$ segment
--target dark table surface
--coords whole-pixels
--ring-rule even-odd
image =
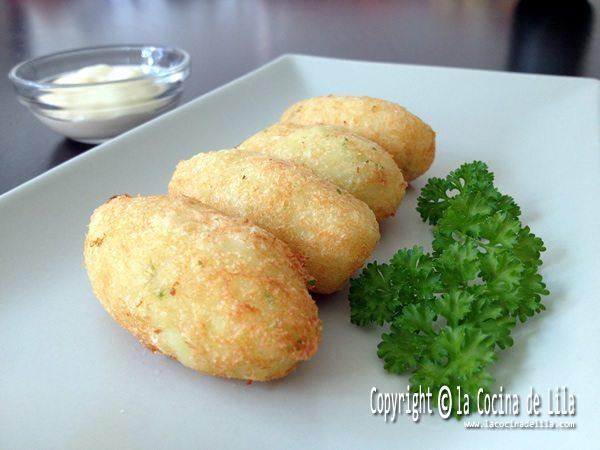
[[[0,73],[6,74],[14,64],[29,58],[76,47],[130,43],[155,43],[180,46],[192,55],[193,71],[184,91],[183,102],[188,101],[267,62],[284,53],[301,53],[355,59],[594,77],[600,76],[600,42],[598,18],[599,1],[573,0],[406,0],[318,1],[250,0],[226,1],[161,0],[0,0]],[[0,194],[87,150],[90,146],[67,140],[47,129],[18,103],[8,80],[3,75],[0,82]]]

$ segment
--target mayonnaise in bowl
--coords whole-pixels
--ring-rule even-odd
[[[100,143],[134,127],[160,114],[175,105],[181,93],[184,81],[189,74],[189,55],[181,49],[150,46],[116,46],[81,49],[41,57],[15,66],[9,76],[18,92],[20,101],[31,109],[34,114],[45,124],[56,131],[75,140],[90,143]]]
[[[52,115],[53,118],[77,121],[95,119],[106,119],[124,115],[146,113],[154,110],[160,103],[164,103],[166,99],[155,99],[166,90],[166,86],[156,84],[152,78],[141,78],[153,71],[150,67],[121,65],[113,66],[102,64],[98,64],[85,67],[76,71],[63,74],[51,80],[53,84],[65,85],[65,88],[58,88],[40,97],[43,102],[57,108]]]

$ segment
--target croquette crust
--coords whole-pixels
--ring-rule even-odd
[[[378,222],[367,205],[340,188],[314,174],[311,170],[301,165],[268,157],[259,153],[236,149],[197,154],[191,159],[179,163],[169,185],[170,194],[187,196],[198,200],[228,215],[247,218],[259,226],[271,232],[289,245],[292,249],[305,257],[308,271],[315,280],[311,289],[319,293],[331,293],[341,289],[355,270],[360,267],[369,256],[379,240]]]
[[[222,377],[264,381],[282,377],[293,371],[298,363],[314,356],[320,339],[321,327],[316,306],[306,288],[307,275],[301,261],[289,247],[270,233],[244,220],[226,216],[191,199],[167,197],[138,197],[118,196],[96,209],[91,218],[84,248],[85,262],[94,293],[111,316],[152,351],[159,351],[200,372]]]
[[[345,190],[368,205],[374,212],[378,220],[394,215],[404,196],[406,185],[402,173],[389,153],[376,143],[353,133],[342,127],[327,125],[302,126],[278,123],[256,134],[240,144],[239,148],[251,151],[257,151],[271,157],[304,165],[310,169],[317,175]]]
[[[357,134],[376,142],[391,154],[402,172],[406,181],[411,181],[426,172],[433,162],[435,155],[435,134],[430,126],[398,104],[384,100],[365,96],[338,96],[331,95],[307,99],[290,106],[283,114],[281,122],[299,125],[328,124],[342,126]]]

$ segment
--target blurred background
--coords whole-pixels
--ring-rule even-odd
[[[73,48],[100,45],[136,43],[173,45],[187,50],[192,56],[192,74],[186,85],[182,101],[188,101],[253,69],[284,53],[302,53],[342,58],[574,76],[598,77],[600,73],[600,38],[598,34],[598,0],[309,0],[45,0],[0,0],[0,85],[0,194],[91,147],[67,140],[45,128],[18,102],[6,75],[14,64],[32,57]]]

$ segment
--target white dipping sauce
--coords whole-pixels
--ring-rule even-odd
[[[72,138],[86,142],[98,142],[121,133],[155,116],[158,110],[174,99],[170,97],[157,99],[167,88],[152,78],[139,78],[159,71],[148,66],[99,64],[85,67],[79,70],[63,74],[49,81],[54,84],[66,86],[51,89],[39,99],[44,103],[56,107],[56,110],[47,110],[40,119],[56,130]],[[104,84],[88,85],[91,83],[108,83]]]
[[[52,80],[53,84],[70,85],[63,88],[58,88],[43,96],[43,102],[60,108],[53,117],[71,120],[83,120],[103,118],[109,118],[121,115],[143,112],[156,109],[154,98],[164,91],[164,87],[156,84],[152,79],[133,80],[129,82],[123,81],[144,76],[150,71],[140,66],[111,66],[102,64],[85,67],[77,71],[64,74]],[[90,83],[103,83],[121,81],[120,83],[113,83],[102,85],[84,86]],[[79,88],[75,85],[84,85]]]

